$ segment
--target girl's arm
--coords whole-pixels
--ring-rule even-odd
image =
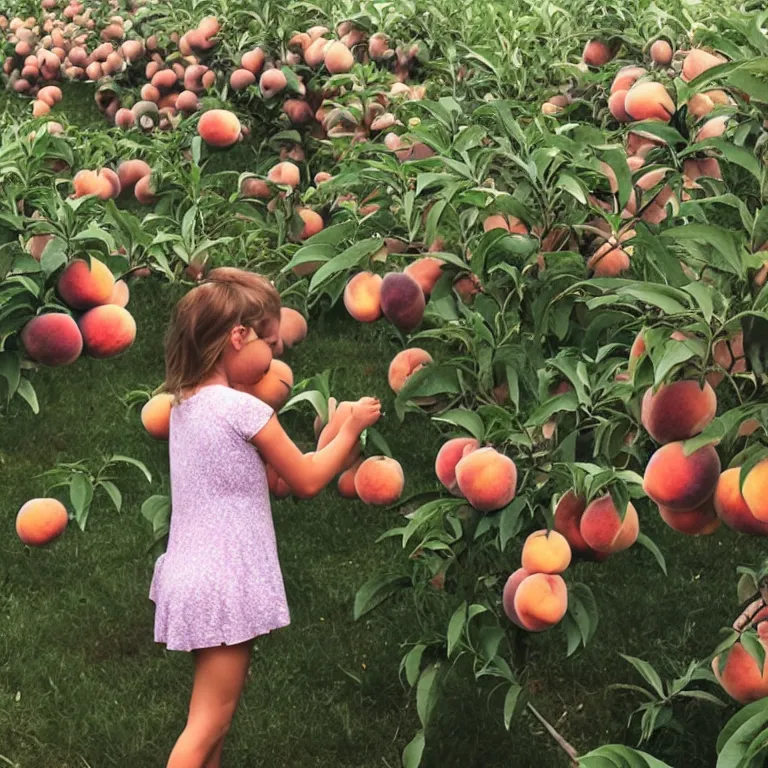
[[[363,398],[354,405],[349,416],[341,425],[337,433],[329,443],[311,455],[304,455],[286,433],[274,414],[270,420],[250,441],[258,449],[264,461],[271,465],[298,498],[308,498],[317,495],[341,470],[350,452],[356,445],[363,430],[378,420],[381,408],[379,401],[373,398]]]

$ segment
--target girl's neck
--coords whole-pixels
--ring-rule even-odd
[[[206,387],[217,385],[225,386],[229,386],[229,381],[223,370],[215,369],[213,372],[195,386],[184,392],[184,398],[197,394],[201,390]]]

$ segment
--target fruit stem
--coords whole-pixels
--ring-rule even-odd
[[[558,732],[538,711],[529,701],[527,707],[539,721],[545,729],[563,751],[568,755],[572,762],[572,765],[577,765],[578,754],[574,747],[563,738]]]

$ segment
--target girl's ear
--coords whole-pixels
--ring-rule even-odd
[[[249,333],[249,329],[242,325],[239,325],[232,328],[229,337],[229,342],[236,351],[240,351],[246,343],[246,339]]]

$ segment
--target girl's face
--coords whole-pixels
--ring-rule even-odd
[[[280,339],[279,332],[279,318],[274,318],[263,324],[260,337],[252,327],[240,326],[234,328],[231,334],[230,341],[222,357],[223,366],[228,380],[231,385],[247,386],[257,383],[266,373],[273,359],[273,351],[278,347]]]

